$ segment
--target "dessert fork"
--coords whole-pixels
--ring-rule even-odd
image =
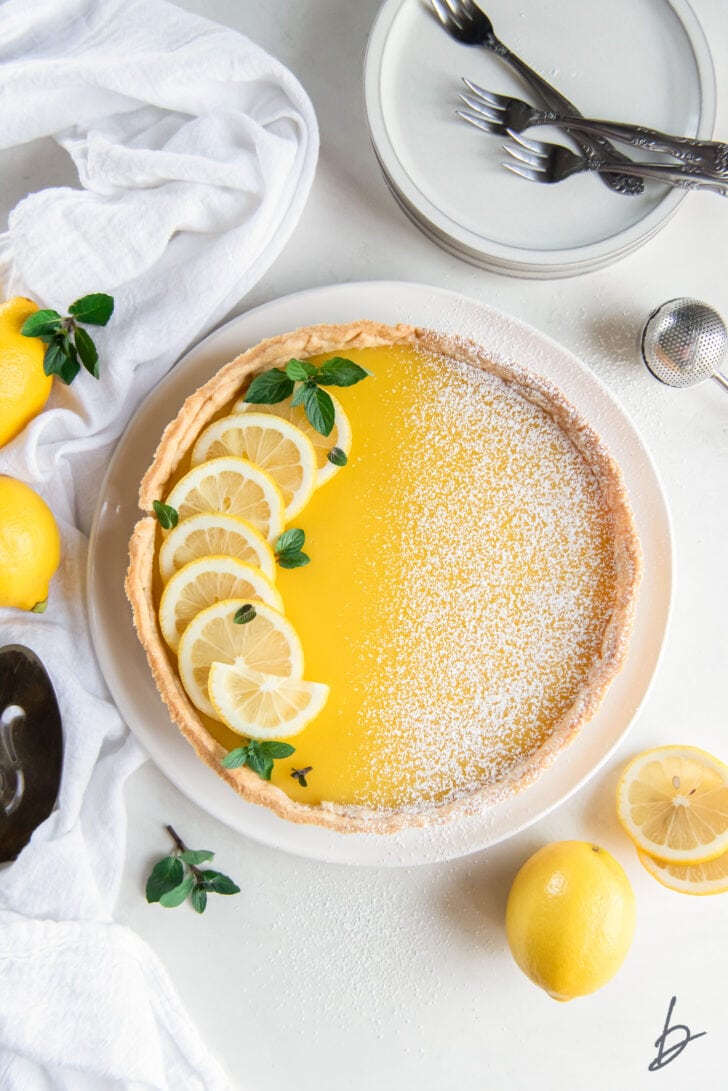
[[[495,35],[491,21],[472,0],[429,0],[435,16],[444,28],[453,38],[467,45],[481,45],[496,54],[514,69],[539,97],[547,108],[578,117],[582,116],[574,104],[506,46]],[[608,141],[600,137],[591,137],[584,133],[574,134],[574,139],[585,155],[600,154],[606,163],[627,165],[632,161],[620,152]],[[644,185],[639,179],[624,172],[600,172],[601,180],[610,188],[622,194],[637,195],[643,191]]]
[[[459,98],[470,109],[457,111],[458,115],[475,126],[489,133],[504,134],[509,130],[519,133],[532,126],[551,124],[569,131],[575,130],[622,141],[649,151],[666,153],[682,161],[719,177],[728,177],[728,144],[670,135],[642,126],[580,117],[551,110],[540,110],[519,99],[490,92],[464,77],[463,82],[471,94],[460,94]]]
[[[597,155],[581,155],[564,146],[525,138],[510,130],[506,130],[513,143],[504,145],[505,150],[515,161],[501,164],[507,169],[530,181],[544,183],[559,182],[577,173],[588,171],[615,171],[624,170],[623,166],[607,162]],[[687,189],[703,189],[728,197],[728,180],[722,184],[714,178],[696,172],[693,168],[677,165],[631,162],[629,169],[639,178],[659,181],[669,185]]]

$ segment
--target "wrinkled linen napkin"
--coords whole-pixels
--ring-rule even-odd
[[[92,330],[101,358],[101,381],[82,371],[69,388],[56,381],[46,410],[0,452],[0,472],[25,480],[48,501],[61,530],[63,555],[44,616],[0,609],[2,643],[23,643],[37,652],[49,671],[59,699],[65,734],[64,768],[58,807],[14,863],[0,870],[0,1086],[5,1091],[126,1088],[201,1089],[228,1087],[227,1080],[190,1024],[156,955],[131,932],[111,920],[126,845],[122,783],[144,757],[111,702],[91,649],[85,601],[87,537],[102,475],[114,444],[137,405],[191,343],[220,321],[276,258],[299,218],[313,178],[318,148],[317,122],[305,93],[287,69],[245,38],[160,0],[12,0],[0,5],[0,149],[50,136],[72,156],[83,188],[56,188],[34,193],[18,205],[0,242],[0,288],[4,297],[21,293],[61,312],[86,292],[106,291],[115,297],[116,310],[107,328]]]

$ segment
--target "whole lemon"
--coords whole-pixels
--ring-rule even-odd
[[[26,484],[8,476],[0,475],[0,605],[41,612],[45,609],[50,580],[58,567],[60,559],[60,534],[52,512],[43,500]]]
[[[36,303],[22,297],[15,297],[0,305],[0,446],[13,439],[45,405],[52,386],[52,376],[45,375],[43,365],[46,345],[36,337],[25,337],[20,332],[26,319],[38,310]]]
[[[509,895],[506,914],[507,937],[514,958],[526,975],[555,999],[563,1001],[594,992],[605,984],[615,975],[625,958],[633,938],[636,914],[634,893],[622,867],[606,850],[589,842],[561,841],[546,845],[529,858],[517,874]]]

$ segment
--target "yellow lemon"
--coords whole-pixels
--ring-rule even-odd
[[[53,514],[43,500],[28,486],[22,482],[3,475],[0,479],[0,605],[41,612],[45,609],[49,584],[60,562],[60,535]]]
[[[26,319],[38,310],[37,304],[20,296],[9,300],[0,306],[0,446],[13,439],[44,406],[50,393],[53,376],[46,376],[43,369],[45,344],[35,337],[24,337],[20,331]]]
[[[710,895],[728,892],[728,851],[709,861],[691,865],[679,865],[658,860],[637,849],[637,854],[640,861],[647,871],[663,885],[671,890],[690,895]]]
[[[527,860],[515,878],[509,896],[506,914],[507,937],[514,958],[525,974],[555,999],[563,1001],[594,992],[608,982],[618,971],[631,945],[635,926],[635,899],[629,880],[619,863],[604,849],[589,842],[563,841],[546,845]]]
[[[253,670],[238,661],[233,664],[212,662],[208,679],[208,691],[211,702],[220,720],[236,732],[250,738],[271,739],[287,738],[298,733],[314,719],[324,707],[329,695],[329,685],[309,682],[296,678],[288,678]]]
[[[623,771],[617,790],[617,813],[623,827],[638,849],[658,860],[682,866],[704,863],[728,852],[728,766],[712,755],[694,746],[672,745],[645,751],[630,762]]]

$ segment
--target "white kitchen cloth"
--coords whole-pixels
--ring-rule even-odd
[[[0,289],[5,297],[21,293],[61,312],[78,296],[104,290],[115,297],[115,312],[107,328],[91,330],[100,352],[100,381],[82,371],[69,388],[56,381],[46,410],[0,452],[0,471],[30,483],[51,506],[62,533],[62,560],[44,616],[0,609],[1,642],[27,644],[43,659],[57,691],[66,737],[59,805],[15,863],[0,871],[0,1085],[3,1091],[226,1088],[229,1084],[186,1017],[154,952],[111,918],[124,855],[123,780],[144,759],[109,698],[90,644],[85,598],[85,566],[89,525],[109,453],[136,406],[190,344],[220,321],[271,264],[296,226],[312,182],[318,148],[316,119],[303,89],[286,69],[246,38],[158,0],[9,0],[0,6],[0,150],[47,136],[65,148],[77,166],[81,187],[48,189],[25,198],[11,214],[8,233],[0,237]],[[208,917],[199,920],[202,943]]]

